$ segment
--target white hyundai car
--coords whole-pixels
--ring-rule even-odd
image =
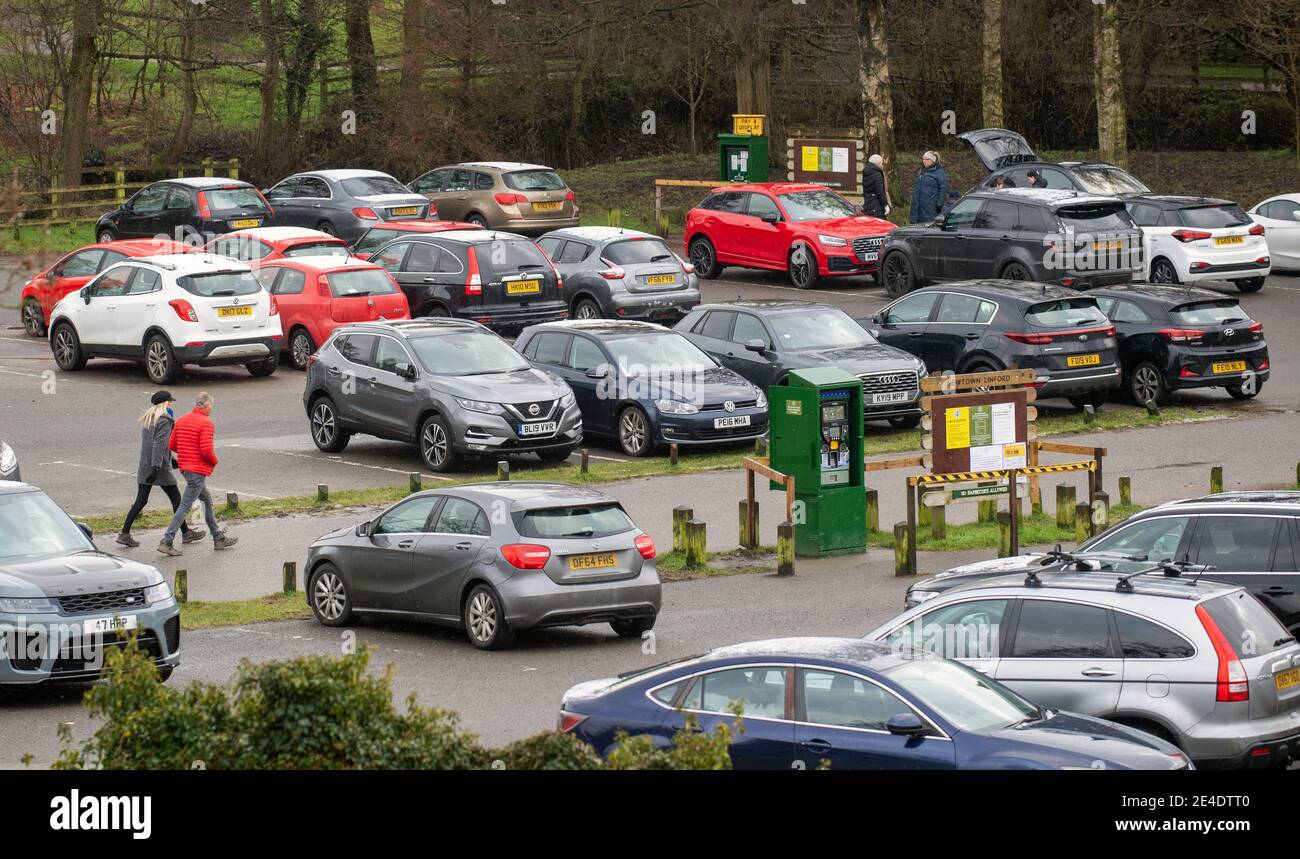
[[[132,258],[111,266],[79,291],[65,296],[52,311],[48,337],[58,367],[67,372],[81,369],[89,358],[117,358],[142,362],[151,381],[160,385],[176,381],[184,364],[207,366],[243,364],[253,376],[270,376],[278,366],[282,337],[281,325],[275,300],[262,287],[246,264],[224,257],[198,253]]]
[[[1293,193],[1275,196],[1262,201],[1252,208],[1249,213],[1256,223],[1263,226],[1274,268],[1300,271],[1300,194]]]
[[[1144,280],[1154,283],[1189,283],[1206,280],[1232,281],[1242,293],[1255,292],[1262,288],[1271,268],[1271,258],[1264,227],[1254,221],[1234,202],[1211,198],[1174,196],[1145,195],[1126,199],[1127,210],[1144,235]]]

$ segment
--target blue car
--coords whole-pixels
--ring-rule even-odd
[[[674,443],[684,446],[750,441],[765,434],[769,425],[765,392],[715,360],[677,332],[652,323],[627,320],[572,320],[531,326],[521,333],[514,346],[537,368],[553,372],[570,384],[583,417],[584,433],[614,437],[624,454],[644,456],[657,446]]]
[[[705,731],[734,720],[733,701],[743,706],[743,732],[734,732],[730,754],[737,769],[816,768],[825,760],[831,769],[1192,769],[1191,761],[1174,745],[1137,730],[1095,718],[1040,708],[975,670],[928,653],[900,651],[858,639],[788,638],[734,645],[612,679],[590,681],[570,688],[563,699],[559,725],[607,756],[617,742],[617,732],[650,736],[657,747],[668,747],[691,713]]]

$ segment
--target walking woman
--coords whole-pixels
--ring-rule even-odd
[[[170,392],[161,389],[151,397],[151,406],[141,417],[141,448],[137,475],[138,489],[136,498],[126,517],[122,530],[115,542],[126,547],[136,547],[140,544],[130,535],[132,525],[145,506],[154,487],[159,487],[170,500],[173,512],[180,505],[181,497],[172,468],[172,457],[168,444],[175,421],[173,412],[174,398]],[[184,522],[181,527],[183,543],[190,543],[205,538],[206,532],[201,529],[191,529]]]

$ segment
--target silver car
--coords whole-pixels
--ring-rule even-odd
[[[324,535],[311,546],[305,569],[308,601],[318,621],[328,626],[348,625],[359,615],[413,618],[463,627],[473,645],[487,650],[508,647],[519,629],[608,622],[620,637],[639,637],[653,627],[661,605],[661,584],[656,570],[654,541],[634,524],[616,500],[596,490],[568,485],[523,481],[479,484],[416,493],[368,521]]]
[[[1267,609],[1243,587],[1191,578],[1138,572],[1123,575],[1098,572],[1003,576],[953,588],[903,613],[864,636],[869,640],[932,650],[966,663],[1040,705],[1107,718],[1155,734],[1181,747],[1200,768],[1284,766],[1300,753],[1300,645]]]

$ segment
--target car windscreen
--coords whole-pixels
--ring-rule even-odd
[[[183,276],[177,279],[178,285],[187,292],[200,297],[225,297],[251,295],[261,290],[261,286],[251,271],[227,271]]]
[[[882,673],[907,693],[932,709],[943,718],[963,731],[981,731],[1007,727],[1039,716],[1038,708],[1002,685],[975,670],[955,662],[937,659],[917,659],[908,660],[884,669]]]
[[[614,242],[606,246],[602,254],[602,258],[617,265],[629,265],[643,263],[653,263],[668,262],[674,260],[674,255],[662,241],[633,239]]]
[[[562,190],[566,188],[565,182],[558,174],[551,170],[525,170],[505,173],[503,178],[507,187],[519,191],[545,191]]]
[[[1073,167],[1071,172],[1077,181],[1090,193],[1107,195],[1132,193],[1137,194],[1149,193],[1150,189],[1125,170],[1110,166],[1086,165]]]
[[[37,491],[0,495],[0,564],[26,562],[80,551],[93,550],[94,546],[68,515],[47,496]]]
[[[207,190],[203,192],[209,206],[213,210],[245,209],[252,208],[264,209],[263,200],[256,190],[250,187],[244,188],[226,188]]]
[[[676,333],[660,333],[610,338],[605,344],[616,362],[627,372],[635,374],[650,372],[662,374],[676,374],[708,370],[718,366],[711,358],[687,339]]]
[[[485,280],[491,280],[502,274],[510,274],[540,270],[544,272],[550,270],[550,265],[538,247],[530,242],[523,240],[498,240],[493,242],[476,245],[475,252],[478,264]]]
[[[363,269],[329,273],[326,278],[330,288],[332,296],[336,298],[391,294],[398,291],[391,277],[383,269]]]
[[[1204,229],[1215,229],[1250,225],[1253,222],[1240,207],[1234,204],[1192,207],[1180,210],[1181,220],[1185,226]]]
[[[1204,602],[1200,605],[1209,615],[1239,659],[1246,659],[1270,652],[1291,640],[1291,635],[1272,613],[1256,598],[1245,590],[1230,593]]]
[[[522,536],[533,538],[601,538],[626,532],[636,528],[630,518],[618,504],[612,502],[607,504],[527,510],[517,525]]]
[[[796,222],[820,220],[855,216],[861,213],[848,201],[829,190],[807,190],[780,194],[778,198],[789,219]]]
[[[348,246],[343,241],[323,241],[308,242],[292,245],[284,250],[283,256],[288,257],[321,256],[332,256],[345,257],[349,256]]]
[[[408,341],[423,367],[429,372],[442,375],[465,376],[517,371],[530,368],[528,361],[497,335],[480,331],[463,332],[412,338]]]
[[[1250,317],[1241,307],[1236,299],[1220,299],[1184,304],[1172,309],[1169,314],[1178,323],[1188,325],[1203,325],[1232,324],[1250,321]]]
[[[826,308],[804,312],[775,314],[769,319],[781,351],[797,351],[855,347],[875,343],[874,339],[857,323],[840,309]]]
[[[1057,210],[1056,214],[1068,229],[1072,228],[1075,233],[1104,233],[1133,232],[1136,228],[1122,203],[1101,205],[1063,207]]]
[[[410,190],[394,178],[387,176],[369,176],[344,179],[340,183],[345,191],[353,197],[365,197],[390,194],[411,194]]]
[[[1036,303],[1026,309],[1025,318],[1032,326],[1048,328],[1061,328],[1097,325],[1104,326],[1109,324],[1108,319],[1097,305],[1094,299],[1086,297],[1060,299]]]

